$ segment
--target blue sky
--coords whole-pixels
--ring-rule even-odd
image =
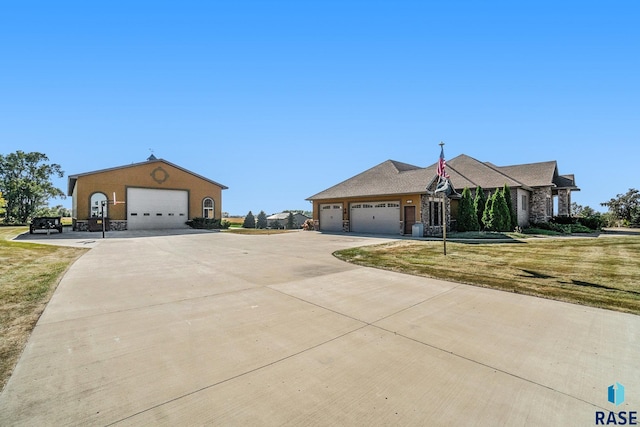
[[[311,208],[305,198],[388,159],[424,166],[437,162],[440,140],[449,159],[463,153],[499,165],[557,160],[560,174],[574,173],[581,191],[572,195],[575,202],[601,210],[600,203],[640,185],[640,2],[540,1],[533,2],[495,1],[364,1],[0,2],[0,152],[42,151],[68,175],[144,161],[151,153],[230,187],[223,194],[223,210],[236,214]],[[55,182],[66,192],[66,177]],[[71,199],[51,202],[71,207]]]

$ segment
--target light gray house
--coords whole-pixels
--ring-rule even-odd
[[[386,161],[308,198],[313,204],[314,220],[316,230],[331,231],[346,231],[391,234],[411,234],[413,224],[420,223],[424,224],[425,235],[440,233],[442,222],[442,198],[440,194],[433,194],[437,181],[437,163],[424,168],[391,160]],[[531,223],[548,221],[554,216],[570,216],[571,192],[579,191],[573,175],[559,175],[556,161],[504,166],[498,166],[488,162],[482,162],[463,154],[446,162],[446,169],[456,193],[448,197],[445,203],[449,224],[456,219],[460,192],[467,186],[475,196],[475,190],[479,185],[488,195],[507,184],[511,190],[511,201],[520,226],[526,226]]]
[[[267,217],[268,227],[271,228],[286,228],[289,216],[289,212],[282,212]],[[305,221],[311,218],[299,213],[293,213],[294,221],[294,228],[301,228]]]

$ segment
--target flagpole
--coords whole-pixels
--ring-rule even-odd
[[[445,202],[446,195],[446,191],[442,191],[442,223],[443,229],[442,227],[443,235],[443,253],[445,257],[446,255],[446,200]],[[443,150],[444,142],[441,141],[440,145],[441,149],[441,151]]]

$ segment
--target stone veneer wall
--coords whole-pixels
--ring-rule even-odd
[[[128,229],[126,220],[109,220],[109,227],[106,231],[124,231]],[[88,231],[88,221],[84,220],[75,220],[73,231]]]
[[[430,222],[430,218],[432,214],[430,210],[429,202],[436,201],[441,203],[441,196],[421,195],[421,221],[424,227],[424,236],[438,235],[442,234],[441,218],[438,222],[440,224],[436,226],[429,226]],[[447,231],[451,231],[451,204],[450,200],[447,196],[445,199],[445,206],[447,222]]]
[[[530,201],[530,212],[529,219],[531,223],[542,222],[548,222],[552,216],[552,212],[548,212],[548,205],[553,203],[552,196],[552,191],[551,187],[543,187],[541,188],[535,188],[531,194]]]
[[[111,220],[110,223],[110,231],[124,231],[128,229],[127,226],[127,221],[125,220]]]

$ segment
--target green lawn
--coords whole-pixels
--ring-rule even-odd
[[[28,227],[0,227],[0,390],[4,387],[25,345],[32,330],[52,295],[60,279],[69,266],[80,256],[85,253],[86,249],[71,248],[12,241],[8,240],[28,230]]]
[[[511,243],[490,243],[470,244],[447,242],[447,256],[443,255],[442,241],[403,241],[338,251],[334,255],[343,260],[361,265],[469,284],[631,313],[640,314],[640,236],[560,239],[551,238],[539,239],[515,240]]]

